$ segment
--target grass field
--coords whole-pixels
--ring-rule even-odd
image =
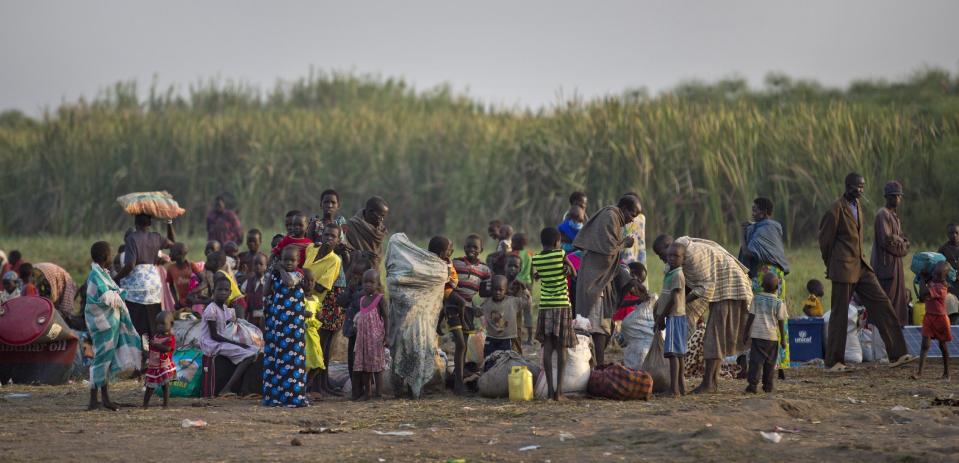
[[[90,237],[72,236],[0,236],[0,248],[8,253],[14,249],[20,249],[29,262],[54,262],[68,270],[77,282],[83,282],[89,270],[89,246],[95,241],[106,240],[114,244],[114,252],[123,239],[120,233]],[[806,297],[805,284],[809,279],[816,278],[826,283],[826,294],[825,301],[829,301],[830,286],[825,279],[825,268],[822,263],[818,248],[809,247],[787,249],[787,255],[793,269],[787,279],[787,304],[792,315],[797,316],[801,314],[800,308],[802,300]],[[662,282],[663,264],[649,249],[647,264],[649,276],[648,286],[656,293],[660,290]],[[190,249],[189,258],[196,261],[202,260],[205,238],[194,234],[193,236],[178,236],[178,240],[187,243]],[[911,279],[913,275],[907,268],[911,258],[911,253],[906,259],[906,278]],[[461,243],[454,243],[456,248],[455,255],[461,255]],[[726,246],[735,255],[737,251],[735,247]],[[913,251],[930,249],[927,247],[915,247]]]

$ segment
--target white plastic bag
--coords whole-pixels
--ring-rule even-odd
[[[627,342],[624,352],[623,364],[627,367],[633,369],[640,369],[652,344],[655,331],[655,323],[653,311],[657,299],[654,294],[649,300],[641,304],[622,320],[620,331]]]
[[[848,364],[853,364],[862,363],[863,359],[863,352],[860,340],[859,315],[861,311],[861,307],[857,305],[850,303],[847,315],[847,337],[844,355],[844,361]],[[828,327],[831,311],[828,311],[823,318],[826,326]],[[828,336],[828,328],[825,332]]]
[[[589,336],[577,335],[577,345],[566,349],[566,358],[563,379],[563,393],[585,393],[591,372],[590,363],[592,356],[591,348],[592,341]],[[542,381],[543,394],[545,398],[547,385],[544,366],[543,373],[536,377],[536,392],[540,389],[539,381]],[[555,366],[558,361],[555,351],[552,359],[554,367],[553,373],[554,385],[556,380],[558,372]],[[546,358],[544,353],[541,349],[540,358]]]

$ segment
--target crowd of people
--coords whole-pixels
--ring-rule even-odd
[[[188,247],[177,239],[172,221],[167,221],[164,235],[153,230],[154,218],[139,214],[115,256],[109,242],[95,242],[90,249],[91,271],[81,291],[84,324],[92,344],[90,408],[115,408],[107,388],[114,373],[132,365],[143,371],[146,407],[154,388],[161,390],[165,407],[175,369],[170,357],[177,345],[170,327],[175,319],[198,318],[203,355],[226,357],[234,369],[221,392],[232,395],[252,370],[258,376],[263,405],[304,406],[326,395],[339,393],[328,373],[338,331],[346,338],[352,399],[367,400],[380,396],[384,373],[390,369],[391,315],[389,296],[381,289],[380,263],[392,269],[385,255],[387,201],[374,195],[350,219],[341,215],[339,193],[325,190],[317,215],[293,209],[285,214],[285,233],[274,235],[266,249],[260,229],[243,231],[238,217],[219,196],[207,218],[208,240],[201,263],[190,260]],[[717,243],[700,238],[657,235],[651,251],[666,264],[661,294],[651,294],[647,287],[645,221],[639,195],[627,192],[614,204],[589,214],[588,195],[578,191],[569,196],[569,208],[539,234],[540,250],[534,252],[527,235],[500,220],[490,221],[487,233],[496,246],[483,261],[484,237],[471,233],[462,240],[462,255],[454,258],[453,240],[435,235],[425,249],[447,266],[435,327],[453,340],[453,391],[465,394],[464,368],[470,336],[484,333],[483,358],[503,350],[521,352],[535,340],[541,345],[549,399],[562,400],[566,350],[578,343],[577,331],[588,333],[594,365],[605,365],[605,352],[616,334],[616,322],[640,311],[664,338],[663,353],[669,364],[670,395],[686,395],[686,376],[703,377],[693,393],[716,393],[726,359],[739,356],[749,392],[772,391],[777,368],[781,378],[790,361],[785,287],[790,272],[781,225],[773,219],[774,202],[766,197],[755,198],[750,220],[743,224],[739,256],[734,256]],[[908,323],[910,300],[902,263],[910,248],[897,213],[904,191],[895,180],[884,186],[886,202],[876,215],[871,261],[864,252],[866,218],[861,202],[866,180],[855,172],[845,178],[845,193],[827,209],[820,223],[819,244],[828,279],[832,282],[831,312],[845,314],[852,299],[866,308],[864,317],[879,333],[893,367],[910,362],[901,328]],[[959,291],[948,273],[959,265],[959,226],[948,225],[948,241],[939,251],[946,259],[920,276],[919,298],[926,303],[919,375],[931,341],[937,341],[944,356],[944,377],[948,378],[949,306]],[[71,313],[76,287],[65,271],[51,264],[29,265],[17,250],[3,260],[1,302],[23,295],[46,296],[65,314]],[[830,371],[843,371],[848,317],[832,316],[826,332],[825,365]],[[812,279],[802,310],[807,317],[823,317],[823,283]],[[262,346],[255,343],[246,326],[262,332]]]

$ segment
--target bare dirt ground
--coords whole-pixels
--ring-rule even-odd
[[[621,402],[577,397],[565,403],[537,401],[520,403],[474,397],[460,398],[448,393],[430,395],[418,401],[391,399],[357,403],[334,397],[301,409],[262,408],[256,400],[228,399],[171,399],[170,409],[125,407],[118,412],[85,411],[87,391],[81,383],[62,386],[3,386],[0,390],[0,461],[49,461],[59,459],[86,461],[443,461],[461,459],[468,461],[757,461],[959,461],[959,406],[932,405],[935,398],[959,397],[956,378],[950,383],[940,380],[941,360],[933,359],[922,382],[909,379],[916,365],[896,369],[864,365],[849,373],[831,374],[816,368],[792,368],[773,394],[744,395],[744,380],[723,380],[720,394],[672,399],[658,397],[648,402]],[[141,403],[141,385],[129,379],[114,385],[113,400],[131,405]],[[784,428],[780,443],[767,442],[759,433]],[[206,428],[181,428],[182,419],[206,420]],[[406,436],[378,435],[392,430],[413,433]],[[303,434],[308,428],[320,433]],[[336,432],[319,432],[330,427]]]

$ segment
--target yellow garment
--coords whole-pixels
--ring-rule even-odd
[[[322,348],[320,342],[319,330],[322,324],[316,317],[321,308],[322,300],[315,294],[304,297],[304,305],[307,315],[305,325],[305,347],[306,365],[307,371],[315,369],[325,369]]]
[[[824,311],[822,303],[816,295],[810,294],[803,302],[802,306],[804,314],[807,312],[805,309],[809,307],[808,314],[813,317],[823,317]]]
[[[234,276],[222,268],[218,273],[222,273],[230,282],[230,287],[231,291],[227,303],[228,306],[232,306],[233,302],[245,295],[240,291],[239,286]],[[211,288],[211,295],[213,288]]]
[[[320,246],[313,244],[306,248],[306,256],[303,268],[311,270],[317,284],[330,290],[341,272],[342,260],[335,252],[331,252],[318,260],[316,259],[319,252]],[[325,296],[325,292],[319,295],[320,297]]]
[[[444,288],[444,301],[448,300],[449,297],[452,293],[458,286],[458,275],[453,264],[450,261],[448,264],[448,280]]]

